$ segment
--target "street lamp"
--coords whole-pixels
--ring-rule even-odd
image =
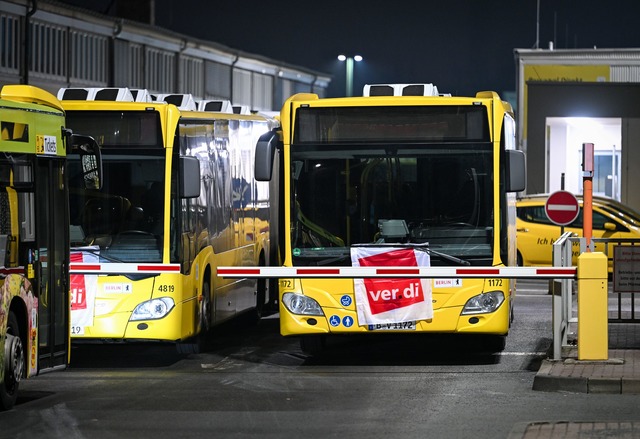
[[[349,97],[353,96],[353,87],[354,65],[354,61],[359,62],[363,60],[363,57],[359,55],[356,55],[352,57],[348,57],[342,54],[338,56],[338,60],[342,62],[346,61],[346,96]]]

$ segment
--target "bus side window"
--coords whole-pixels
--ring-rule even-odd
[[[0,123],[0,127],[2,138],[2,140],[7,140],[23,142],[29,142],[29,134],[28,125],[22,123],[1,121]]]
[[[8,254],[8,245],[9,239],[8,235],[0,235],[0,266],[2,266],[6,267],[8,264],[7,256]]]

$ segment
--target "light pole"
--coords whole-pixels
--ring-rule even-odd
[[[349,97],[353,96],[353,88],[354,66],[354,61],[359,62],[363,60],[363,57],[359,55],[356,55],[352,57],[348,57],[342,54],[338,56],[338,60],[342,62],[346,62],[346,96]]]

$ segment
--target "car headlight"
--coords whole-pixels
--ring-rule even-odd
[[[160,319],[164,317],[174,308],[175,304],[173,299],[169,297],[161,297],[163,298],[152,299],[138,304],[134,310],[129,320],[131,321]]]
[[[325,315],[317,301],[305,295],[293,293],[284,293],[282,297],[282,301],[286,308],[293,314],[306,315],[315,315],[320,316]]]
[[[504,301],[504,294],[500,291],[492,291],[486,293],[480,294],[469,299],[463,308],[462,315],[486,313],[490,313],[496,311]]]

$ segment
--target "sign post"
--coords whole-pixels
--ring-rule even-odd
[[[583,192],[583,207],[584,211],[583,216],[583,235],[586,240],[586,244],[587,252],[591,251],[592,225],[592,201],[594,166],[594,143],[583,143],[582,148]]]
[[[545,204],[545,212],[549,220],[555,224],[562,226],[569,225],[578,217],[580,209],[577,198],[570,192],[562,190],[554,192],[550,195]]]

